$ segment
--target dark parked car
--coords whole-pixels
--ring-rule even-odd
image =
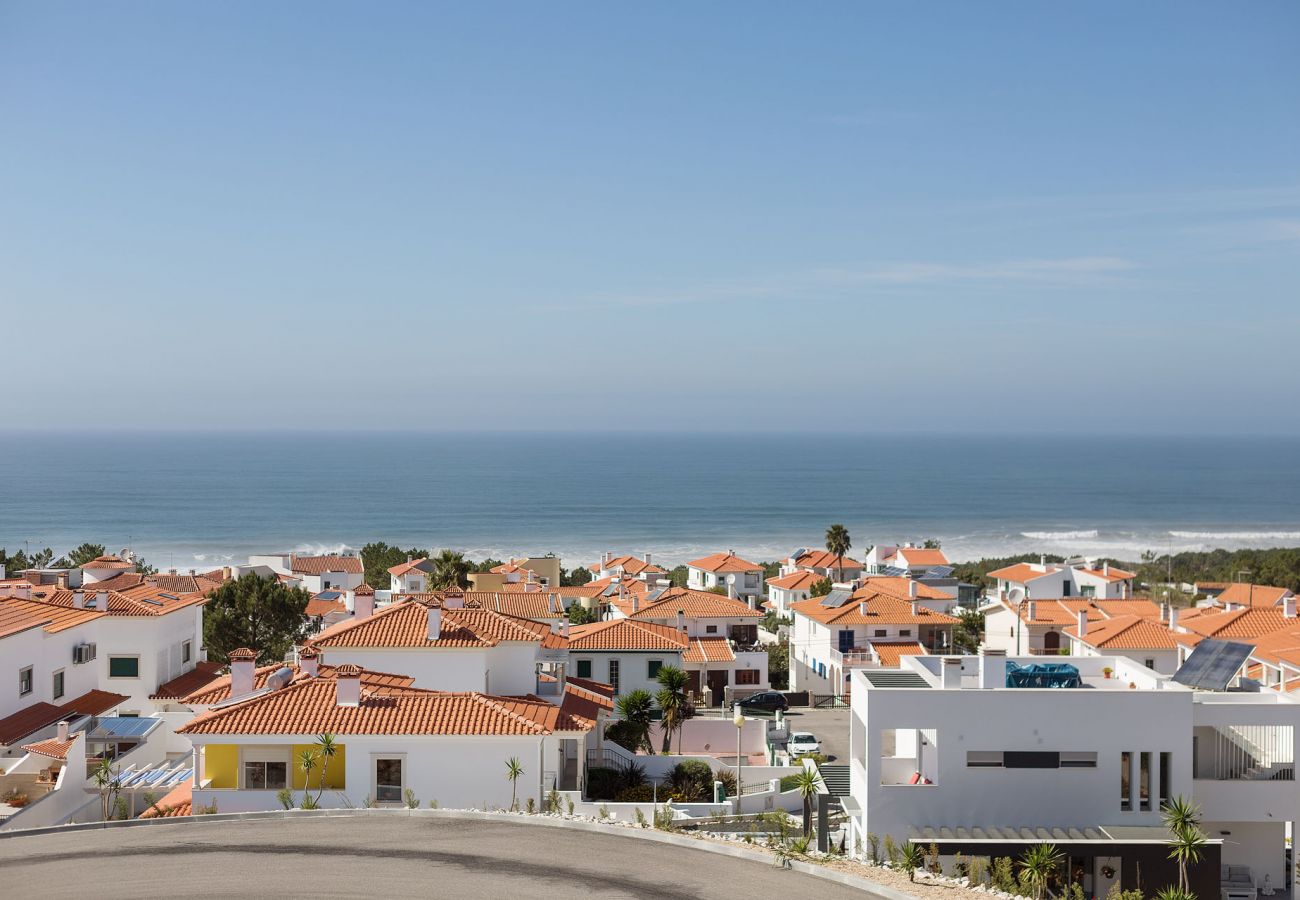
[[[782,693],[775,691],[764,691],[749,696],[738,702],[739,707],[746,712],[754,712],[759,711],[773,713],[779,710],[785,712],[788,708],[788,701]]]

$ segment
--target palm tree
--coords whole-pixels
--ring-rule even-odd
[[[920,845],[914,842],[910,842],[901,849],[903,868],[907,871],[910,881],[915,882],[915,871],[924,866],[925,858],[925,852]]]
[[[101,797],[103,819],[108,820],[111,816],[114,799],[120,788],[119,774],[114,772],[109,759],[102,759],[93,772],[92,777],[99,790]]]
[[[1162,816],[1164,823],[1171,833],[1169,858],[1176,860],[1179,867],[1179,891],[1190,893],[1187,871],[1188,866],[1201,862],[1207,839],[1205,833],[1199,828],[1201,807],[1179,795],[1166,802],[1162,809]]]
[[[835,554],[837,559],[837,581],[842,581],[842,560],[844,556],[851,549],[851,538],[845,526],[837,523],[830,526],[826,532],[826,549],[831,553]]]
[[[326,731],[317,737],[318,753],[322,763],[320,780],[316,800],[318,804],[325,787],[328,763],[336,754],[338,747],[334,741],[334,736]]]
[[[468,582],[467,576],[472,566],[462,553],[445,548],[435,557],[431,559],[432,569],[427,578],[429,590],[444,590],[456,587],[465,587]]]
[[[316,766],[320,762],[321,758],[316,752],[310,749],[305,749],[300,752],[299,759],[299,766],[304,773],[304,799],[309,798],[310,782],[310,773]]]
[[[1051,877],[1059,869],[1064,857],[1054,844],[1041,843],[1028,848],[1019,861],[1022,881],[1032,888],[1035,900],[1041,900]]]
[[[811,834],[812,814],[812,800],[821,790],[821,780],[816,770],[809,766],[805,766],[801,772],[794,777],[793,784],[798,791],[803,801],[803,831],[805,838]]]
[[[661,687],[656,696],[656,700],[662,712],[663,745],[662,752],[666,754],[670,751],[673,731],[680,731],[687,712],[687,697],[685,691],[688,679],[685,673],[681,669],[671,666],[662,666],[658,672],[657,680]]]
[[[637,689],[620,696],[616,702],[616,710],[635,736],[634,750],[638,751],[643,750],[653,754],[653,748],[649,736],[655,699],[647,690]]]
[[[524,772],[519,759],[516,757],[512,757],[506,762],[507,776],[512,786],[512,792],[511,811],[515,811],[518,809],[517,796],[517,782],[519,778]]]

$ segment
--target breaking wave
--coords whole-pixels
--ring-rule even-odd
[[[1021,536],[1029,539],[1049,541],[1055,540],[1064,541],[1071,541],[1095,539],[1099,537],[1098,529],[1090,530],[1062,531],[1048,531],[1020,532]]]
[[[1241,541],[1262,540],[1283,541],[1300,540],[1300,531],[1250,531],[1228,532],[1208,532],[1176,531],[1170,530],[1169,535],[1176,538],[1203,541]]]

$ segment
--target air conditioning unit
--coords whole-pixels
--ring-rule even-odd
[[[95,659],[97,655],[97,645],[94,643],[85,643],[74,646],[73,659],[74,664],[83,664],[91,661]]]

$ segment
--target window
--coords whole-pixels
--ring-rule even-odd
[[[187,640],[182,643],[182,663],[189,663],[192,655],[192,642]]]
[[[1144,660],[1144,662],[1146,668],[1154,670],[1155,668],[1155,660],[1152,658],[1148,658]]]
[[[65,693],[65,678],[63,669],[53,673],[52,696],[55,701],[63,697]]]
[[[1120,763],[1121,798],[1121,811],[1132,811],[1131,791],[1131,777],[1132,755],[1130,751],[1122,751]]]
[[[1036,751],[1008,751],[1003,753],[1003,764],[1005,768],[1059,768],[1060,760],[1060,754],[1056,752]]]
[[[718,630],[718,625],[707,625],[705,631],[709,634],[716,634]]]
[[[620,692],[620,664],[618,659],[611,659],[608,664],[608,683],[612,686],[614,695],[617,696]]]
[[[755,685],[759,684],[759,670],[751,669],[736,670],[736,685]]]
[[[1159,799],[1162,808],[1168,804],[1172,795],[1171,788],[1172,768],[1172,752],[1160,752]]]
[[[1095,586],[1087,585],[1081,586],[1081,596],[1085,598],[1091,598],[1095,597],[1096,590]]]
[[[937,729],[897,728],[888,728],[880,730],[881,764],[881,785],[932,785],[938,782],[938,764]]]
[[[1071,592],[1072,584],[1068,581],[1063,583],[1062,590],[1062,597],[1071,597]]]
[[[657,679],[658,674],[663,664],[661,660],[649,660],[647,668],[647,675],[648,679],[653,680]]]
[[[375,758],[375,797],[377,802],[384,803],[394,803],[403,801],[403,758]]]
[[[911,629],[899,629],[899,637],[911,637],[912,633]]]
[[[244,789],[271,789],[276,790],[287,787],[287,766],[286,762],[264,761],[244,761]]]
[[[1148,752],[1141,752],[1139,756],[1140,766],[1139,794],[1141,811],[1151,811],[1151,762],[1152,754]]]
[[[139,678],[139,656],[114,656],[109,658],[109,678]]]
[[[873,637],[879,638],[883,638],[887,636],[887,629],[874,629],[873,632]]]
[[[22,696],[31,693],[33,689],[33,667],[28,666],[21,669],[19,673],[19,695]]]
[[[1056,751],[967,751],[967,768],[1095,768],[1097,756],[1096,752]]]
[[[576,676],[580,678],[584,678],[588,679],[592,678],[592,661],[589,659],[579,659],[576,663]]]

